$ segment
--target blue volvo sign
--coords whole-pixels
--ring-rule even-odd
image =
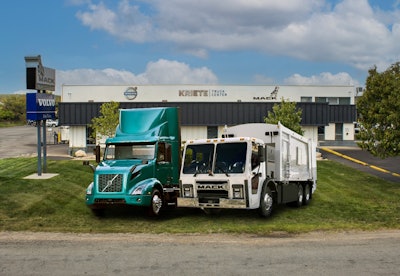
[[[33,120],[35,121],[40,120],[55,119],[55,97],[53,94],[39,93],[26,93],[26,108],[27,120]]]

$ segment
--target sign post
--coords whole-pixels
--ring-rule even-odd
[[[26,108],[27,120],[31,120],[36,121],[38,143],[37,141],[38,164],[38,176],[41,176],[42,172],[42,161],[41,159],[42,155],[41,148],[43,145],[43,171],[46,172],[47,168],[47,162],[46,158],[47,153],[46,136],[46,119],[55,119],[55,98],[53,94],[46,93],[46,91],[55,91],[55,70],[47,67],[43,67],[40,55],[36,56],[29,56],[25,57],[26,69],[26,77],[27,89],[33,89],[38,91],[35,93],[26,93]],[[43,142],[41,136],[41,126],[43,126]]]

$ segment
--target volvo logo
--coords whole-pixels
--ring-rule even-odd
[[[37,101],[39,105],[39,106],[50,107],[54,107],[55,105],[55,99],[48,99],[38,98]]]
[[[128,87],[124,93],[124,96],[129,100],[134,100],[137,96],[138,92],[137,91],[137,87]]]

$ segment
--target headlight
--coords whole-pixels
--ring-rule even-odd
[[[184,184],[182,188],[183,196],[184,197],[192,198],[194,196],[193,193],[193,186],[189,184]]]
[[[242,199],[244,198],[243,187],[242,185],[232,185],[233,193],[233,198],[236,199]]]
[[[131,194],[132,195],[141,195],[143,191],[143,186],[138,186],[140,187],[135,188]]]
[[[86,195],[92,195],[94,183],[92,181],[87,188],[86,191]]]

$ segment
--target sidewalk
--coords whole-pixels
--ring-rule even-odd
[[[78,160],[92,160],[96,159],[92,152],[86,153],[88,155],[85,157],[76,157],[69,155],[69,151],[68,144],[48,144],[47,147],[47,159],[52,160],[73,160],[71,159]]]

